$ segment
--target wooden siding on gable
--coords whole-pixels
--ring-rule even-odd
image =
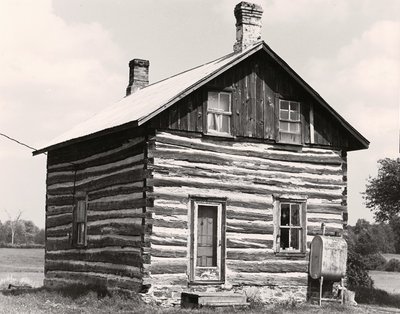
[[[138,130],[132,130],[93,141],[48,152],[46,230],[45,277],[45,284],[49,286],[80,282],[81,283],[103,285],[112,289],[117,288],[133,290],[140,288],[142,283],[143,253],[146,242],[144,238],[145,229],[149,227],[145,225],[146,211],[146,179],[148,175],[146,168],[146,153],[145,149],[146,137]],[[72,222],[72,214],[77,195],[87,195],[87,246],[83,248],[76,248],[71,244]]]
[[[260,51],[225,72],[179,101],[149,121],[149,125],[154,128],[197,132],[206,134],[206,122],[207,90],[223,90],[232,92],[232,114],[231,119],[232,135],[236,137],[252,138],[267,141],[276,141],[278,137],[279,99],[297,101],[301,103],[302,138],[304,144],[308,145],[312,144],[332,147],[336,149],[347,149],[356,143],[349,141],[350,136],[348,132],[331,117],[328,112],[315,102],[312,96],[305,91],[299,84],[273,60]],[[311,144],[310,125],[310,108],[312,104],[314,109],[314,142]]]
[[[312,240],[312,236],[321,232],[321,222],[325,223],[328,234],[342,233],[343,227],[342,213],[346,211],[346,194],[345,169],[346,160],[339,151],[317,148],[304,148],[302,152],[281,151],[277,145],[236,142],[227,140],[207,138],[176,132],[159,132],[151,139],[148,153],[152,161],[148,166],[152,173],[152,178],[147,181],[152,190],[147,195],[154,200],[153,206],[147,207],[147,212],[152,214],[152,227],[149,236],[151,244],[151,261],[147,266],[149,273],[146,282],[154,285],[187,284],[189,223],[188,222],[188,205],[191,195],[214,198],[227,198],[226,217],[226,279],[233,284],[268,285],[307,285],[307,256],[288,259],[275,254],[274,242],[274,195],[284,195],[307,199],[307,239],[308,243]],[[170,265],[163,273],[161,265]],[[276,273],[286,273],[277,278]]]

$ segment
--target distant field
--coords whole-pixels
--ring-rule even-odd
[[[394,294],[400,294],[400,273],[398,272],[373,271],[369,271],[369,274],[373,280],[375,288],[381,289]]]
[[[24,249],[0,248],[0,288],[2,288],[10,282],[17,282],[28,283],[36,287],[43,285],[44,271],[44,249]]]
[[[385,253],[387,254],[382,254],[382,256],[387,260],[385,261],[389,261],[391,259],[396,259],[400,260],[400,254],[395,254]]]

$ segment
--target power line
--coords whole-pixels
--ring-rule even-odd
[[[15,139],[5,134],[1,133],[0,134],[0,135],[14,142],[15,142],[20,145],[28,148],[34,150],[38,150],[30,146]]]

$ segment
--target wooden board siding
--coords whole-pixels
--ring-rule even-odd
[[[189,232],[188,213],[189,195],[204,197],[227,197],[226,218],[226,280],[233,284],[264,285],[307,285],[307,273],[308,261],[307,256],[297,257],[287,257],[277,256],[274,252],[274,195],[284,195],[307,199],[307,242],[312,241],[312,235],[321,233],[321,222],[326,223],[326,231],[330,234],[342,231],[342,213],[347,211],[344,204],[346,183],[344,179],[346,158],[338,151],[319,148],[303,148],[296,151],[287,151],[276,145],[257,143],[249,143],[211,138],[204,138],[189,133],[177,132],[158,132],[151,140],[148,155],[152,162],[147,166],[152,172],[152,178],[146,183],[153,188],[147,195],[154,200],[153,207],[147,207],[147,211],[152,213],[152,231],[149,235],[151,244],[151,262],[146,267],[149,272],[147,282],[156,285],[181,284],[186,286],[189,257]]]
[[[145,209],[148,204],[146,200],[148,170],[147,170],[146,138],[140,130],[136,129],[80,144],[49,152],[48,158],[46,228],[45,281],[47,286],[81,282],[79,283],[102,285],[112,288],[135,290],[141,289],[143,273],[143,253],[147,244],[144,234],[149,227],[146,223],[148,216]],[[87,245],[84,249],[74,247],[71,241],[73,208],[77,195],[87,195]]]
[[[315,101],[311,96],[304,91],[298,83],[294,80],[264,53],[260,51],[222,74],[182,99],[149,121],[149,125],[154,128],[206,133],[205,119],[206,115],[207,90],[225,90],[232,93],[232,113],[231,120],[233,136],[245,138],[249,138],[273,142],[277,141],[278,109],[279,99],[299,101],[301,105],[303,143],[307,145],[329,146],[338,149],[345,149],[357,144],[351,141],[352,136],[323,109]],[[313,105],[314,122],[313,129],[313,142],[311,142],[310,127],[310,109]]]

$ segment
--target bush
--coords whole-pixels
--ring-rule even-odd
[[[392,272],[400,272],[400,260],[396,259],[390,259],[389,261],[377,268],[378,270]]]
[[[385,291],[379,289],[375,289],[370,287],[353,287],[353,290],[355,290],[355,301],[359,303],[368,304],[384,305],[387,306],[400,307],[400,295],[396,295],[390,294]]]
[[[363,256],[362,257],[363,262],[365,265],[366,269],[371,270],[375,270],[379,268],[384,266],[386,264],[386,260],[381,254],[377,253],[375,254],[371,254]]]
[[[360,286],[363,287],[372,287],[373,281],[368,274],[367,267],[363,259],[363,256],[355,251],[353,243],[347,239],[348,245],[347,268],[347,281],[348,287],[352,290],[354,290],[354,287]]]

